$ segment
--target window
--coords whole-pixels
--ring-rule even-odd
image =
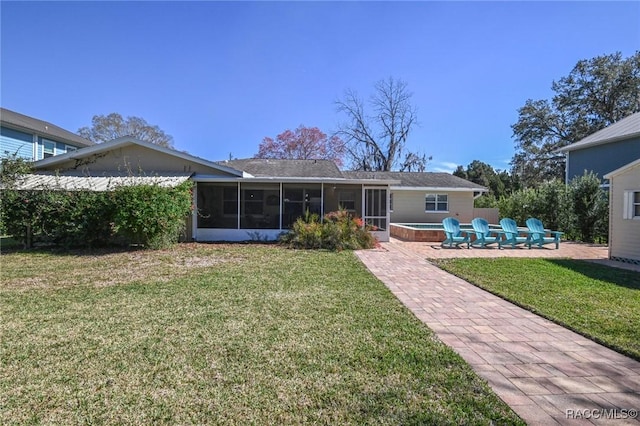
[[[448,212],[448,194],[427,194],[425,198],[425,212]]]
[[[55,155],[55,142],[50,141],[46,140],[43,140],[43,158],[47,158],[51,157]]]
[[[345,210],[354,212],[356,210],[355,207],[356,202],[355,201],[355,191],[341,191],[339,194],[339,207]]]
[[[640,220],[640,191],[629,190],[624,192],[624,198],[623,219],[635,219]]]
[[[394,209],[393,198],[393,193],[390,193],[389,198],[389,209],[392,213]]]

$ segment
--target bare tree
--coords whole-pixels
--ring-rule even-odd
[[[406,142],[414,126],[418,125],[416,109],[410,102],[412,94],[407,91],[407,83],[390,77],[375,84],[375,93],[371,97],[368,104],[374,114],[368,115],[365,111],[365,103],[354,91],[349,89],[345,92],[344,97],[336,102],[338,111],[346,115],[348,121],[341,125],[337,133],[346,141],[346,153],[350,167],[355,170],[374,171],[390,171],[397,168],[401,171],[424,171],[427,163],[431,158],[423,154],[405,151]]]

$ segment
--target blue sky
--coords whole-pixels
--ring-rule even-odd
[[[90,124],[93,115],[117,112],[125,116],[139,116],[174,136],[175,148],[211,160],[254,156],[262,139],[302,125],[315,126],[330,134],[342,120],[334,103],[349,87],[365,98],[371,95],[374,82],[391,76],[406,81],[421,124],[411,135],[407,147],[433,156],[428,171],[448,171],[477,159],[504,170],[514,153],[511,125],[517,121],[517,110],[529,99],[551,98],[551,82],[567,75],[578,60],[621,51],[626,58],[640,48],[640,2],[165,2],[0,2],[1,27],[1,59],[0,102],[3,107],[56,124],[71,131]]]

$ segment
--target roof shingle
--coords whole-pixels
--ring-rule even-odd
[[[452,188],[459,188],[481,190],[487,190],[482,186],[453,175],[448,173],[434,172],[375,172],[349,171],[343,173],[344,177],[359,179],[383,179],[398,180],[402,183],[398,186],[405,187],[413,187]]]
[[[294,178],[324,178],[343,179],[401,181],[400,187],[406,187],[423,188],[421,187],[466,189],[482,191],[487,188],[448,173],[424,172],[375,172],[353,171],[340,171],[334,162],[327,160],[262,159],[250,158],[252,159],[240,159],[225,161],[219,163],[243,171],[257,177]]]
[[[329,160],[321,160],[265,159],[238,159],[220,162],[218,163],[223,165],[247,172],[255,177],[272,177],[281,178],[285,177],[324,178],[343,178],[342,174],[334,162]]]

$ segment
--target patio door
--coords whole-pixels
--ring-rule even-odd
[[[389,230],[388,225],[389,221],[388,202],[388,188],[382,187],[364,187],[364,213],[363,218],[365,223],[375,229],[372,233],[381,241],[389,241]]]

